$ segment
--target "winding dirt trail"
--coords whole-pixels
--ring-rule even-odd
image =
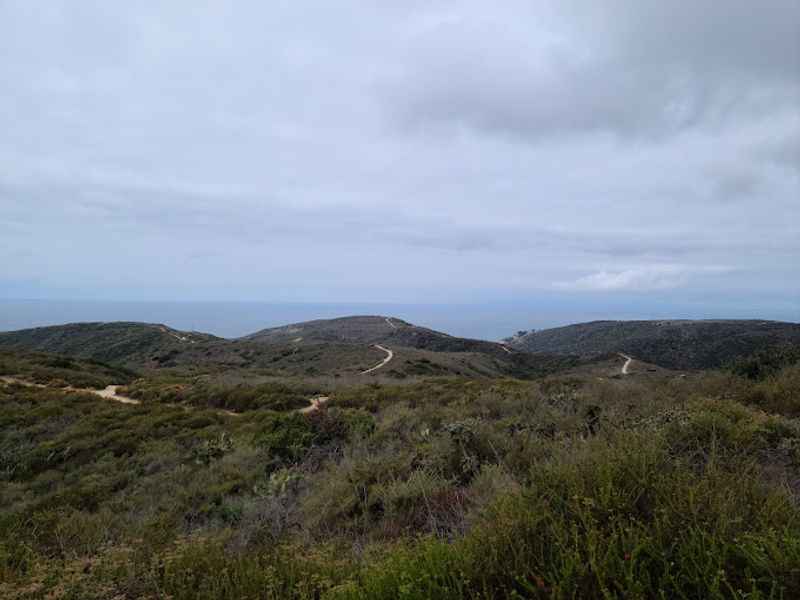
[[[16,384],[28,387],[45,388],[69,392],[76,392],[92,394],[102,398],[128,404],[140,404],[139,400],[120,395],[117,392],[119,385],[110,385],[101,390],[89,388],[77,388],[70,386],[55,388],[49,388],[49,386],[25,381],[17,378],[4,376],[0,377],[0,381],[7,384]]]
[[[391,321],[391,318],[387,317],[386,316],[386,321],[394,330],[398,329],[398,326]]]
[[[377,344],[375,344],[374,347],[388,354],[380,363],[373,367],[369,369],[365,370],[361,372],[362,375],[370,373],[377,370],[381,368],[390,362],[394,357],[394,352],[387,348]]]
[[[104,399],[126,404],[137,405],[142,404],[139,400],[118,394],[117,391],[120,385],[110,385],[101,390],[89,388],[77,388],[70,386],[57,388],[26,381],[16,378],[4,376],[0,378],[0,382],[10,385],[16,384],[28,387],[44,388],[67,392],[75,392],[91,394]],[[214,412],[233,417],[239,417],[243,414],[224,409],[219,409]],[[164,403],[165,406],[179,407],[187,410],[190,408],[183,405],[168,403]]]
[[[628,375],[629,373],[629,367],[633,359],[629,356],[622,353],[618,353],[618,355],[625,359],[626,359],[626,361],[622,367],[621,372],[622,375]]]

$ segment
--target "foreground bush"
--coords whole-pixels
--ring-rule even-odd
[[[154,401],[133,407],[52,389],[0,387],[0,598],[342,599],[403,598],[800,598],[800,422],[787,410],[796,391],[794,372],[786,369],[757,383],[723,374],[693,381],[611,381],[557,379],[540,382],[440,380],[428,386],[368,386],[344,390],[317,412],[254,410],[239,416]],[[773,385],[772,397],[754,394]]]
[[[628,436],[610,443],[589,444],[572,460],[564,456],[534,471],[531,484],[520,493],[497,501],[466,537],[454,543],[432,540],[399,548],[384,560],[367,567],[357,579],[331,594],[337,598],[486,598],[505,597],[604,598],[656,597],[671,598],[795,598],[800,594],[800,512],[786,494],[759,483],[752,464],[718,464],[710,447],[711,458],[699,469],[684,457],[671,457],[667,441]]]

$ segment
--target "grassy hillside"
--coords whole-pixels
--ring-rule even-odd
[[[150,598],[196,599],[569,598],[792,598],[800,596],[800,368],[790,365],[759,381],[728,374],[598,380],[595,376],[552,377],[536,380],[438,378],[407,385],[360,384],[325,390],[304,387],[303,379],[277,386],[217,387],[214,377],[195,382],[182,398],[152,395],[167,382],[142,378],[132,385],[141,391],[142,405],[128,405],[61,390],[0,385],[0,597],[65,599]],[[304,415],[295,411],[304,395],[327,391],[332,397],[324,409]],[[223,412],[215,400],[251,402],[239,416]]]
[[[159,324],[151,324],[128,322],[114,322],[110,323],[78,323],[56,326],[44,327],[0,333],[0,348],[30,350],[59,353],[79,358],[121,363],[142,363],[162,354],[196,344],[203,344],[221,340],[209,334],[178,331]]]
[[[288,375],[355,374],[377,363],[375,350],[366,345],[350,345],[339,343],[321,344],[306,344],[300,347],[290,344],[263,344],[242,340],[228,340],[204,333],[178,331],[162,325],[124,322],[109,323],[83,323],[38,328],[0,333],[0,349],[38,351],[63,354],[70,357],[95,360],[126,366],[141,370],[175,369],[194,372],[215,372],[246,369],[260,370],[263,375],[283,376]]]
[[[378,343],[385,340],[396,328],[413,326],[399,319],[380,316],[353,316],[331,319],[323,319],[291,324],[279,327],[265,329],[244,337],[244,339],[270,344],[279,343],[299,343],[332,342],[364,344],[368,345]]]
[[[271,346],[289,347],[300,353],[308,346],[318,347],[322,344],[373,345],[378,344],[393,350],[395,358],[377,375],[402,379],[421,376],[473,376],[494,377],[498,376],[535,377],[572,367],[581,362],[574,356],[558,356],[546,353],[523,353],[512,350],[499,343],[457,337],[408,323],[395,317],[375,316],[356,316],[334,319],[309,321],[261,331],[243,338],[250,342]],[[377,361],[384,356],[377,350],[373,355]]]
[[[500,356],[507,353],[499,343],[456,337],[440,332],[411,324],[393,317],[377,316],[354,316],[331,319],[311,321],[263,330],[246,337],[246,339],[263,343],[292,343],[299,344],[321,342],[334,342],[362,344],[382,344],[428,350],[436,352],[477,352]]]
[[[54,352],[116,364],[143,371],[166,370],[197,374],[245,370],[262,377],[355,377],[381,362],[387,354],[373,346],[378,343],[392,349],[395,358],[383,368],[369,375],[371,379],[406,379],[427,376],[534,377],[573,366],[578,362],[575,357],[514,352],[497,343],[459,338],[385,317],[348,317],[339,319],[315,321],[267,330],[240,339],[230,340],[195,332],[182,332],[159,325],[136,323],[90,323],[48,327],[0,333],[0,348]]]
[[[132,381],[137,377],[136,373],[127,369],[104,364],[96,361],[75,359],[67,356],[53,354],[0,350],[0,377],[18,379],[52,387],[67,387],[102,389],[109,385],[124,384]]]
[[[588,372],[593,364],[615,359],[620,351],[634,357],[640,367],[647,363],[673,369],[700,369],[732,366],[755,377],[781,366],[780,355],[792,356],[800,350],[800,325],[759,321],[669,321],[595,322],[531,333],[514,338],[506,344],[455,337],[389,317],[363,316],[313,321],[265,330],[240,339],[229,340],[195,332],[181,332],[162,325],[137,323],[84,323],[0,333],[0,349],[18,349],[61,353],[74,358],[89,359],[141,371],[164,371],[181,375],[224,374],[242,371],[244,377],[303,377],[326,378],[412,381],[421,377],[444,376],[534,378],[579,367]],[[361,374],[382,362],[388,354],[377,345],[392,351],[392,361],[365,375]],[[776,364],[769,364],[759,356],[763,355]]]
[[[622,352],[643,361],[674,369],[702,369],[723,367],[762,351],[771,351],[789,346],[800,346],[800,324],[758,320],[717,320],[695,321],[676,320],[672,321],[598,321],[532,332],[509,339],[508,344],[519,351],[550,352],[588,356]]]

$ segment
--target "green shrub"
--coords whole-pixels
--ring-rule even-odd
[[[777,347],[763,349],[750,356],[739,359],[731,365],[730,370],[737,375],[751,380],[760,381],[777,373],[786,367],[800,363],[800,346],[786,345]]]
[[[755,384],[744,394],[742,400],[748,403],[756,405],[767,411],[793,417],[800,417],[800,364],[785,368]]]
[[[193,455],[194,459],[198,464],[209,465],[212,461],[221,459],[227,453],[232,451],[234,446],[233,441],[226,432],[223,432],[213,438],[205,440],[193,448]]]
[[[300,413],[290,413],[288,414],[272,414],[261,421],[261,429],[255,440],[256,445],[266,451],[268,455],[277,459],[290,462],[299,460],[313,443],[315,436],[310,420]]]
[[[260,409],[267,409],[277,411],[286,411],[304,407],[307,403],[308,391],[276,382],[257,385],[243,385],[227,386],[211,385],[198,381],[188,381],[182,378],[167,377],[156,380],[139,380],[121,390],[122,394],[147,402],[155,402],[169,404],[188,404],[194,406],[242,412]]]
[[[466,537],[450,545],[432,540],[394,551],[384,560],[368,566],[356,580],[331,594],[337,598],[449,598],[545,597],[562,598],[637,597],[744,598],[795,597],[800,591],[800,536],[797,507],[783,494],[769,489],[752,476],[742,481],[739,474],[707,468],[698,472],[672,461],[665,445],[629,435],[612,444],[589,443],[576,460],[555,462],[536,471],[531,486],[496,503]]]

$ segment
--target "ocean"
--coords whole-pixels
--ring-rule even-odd
[[[242,336],[265,328],[303,321],[353,315],[383,315],[397,317],[412,323],[440,330],[453,335],[495,340],[510,335],[520,328],[531,328],[530,315],[521,310],[510,313],[491,306],[463,306],[347,303],[291,303],[225,302],[142,302],[66,300],[0,300],[0,331],[87,321],[135,321],[165,324],[175,329],[201,331],[229,338]]]
[[[615,300],[592,298],[572,298],[551,296],[518,301],[476,304],[305,303],[229,302],[178,302],[0,299],[0,331],[87,321],[135,321],[164,324],[178,330],[195,330],[229,338],[239,337],[266,328],[309,320],[355,315],[378,315],[391,316],[457,336],[498,341],[520,330],[540,329],[600,319],[725,318],[760,318],[797,321],[795,309],[766,311],[725,305],[702,305],[667,301],[662,304],[636,302],[622,297]]]

